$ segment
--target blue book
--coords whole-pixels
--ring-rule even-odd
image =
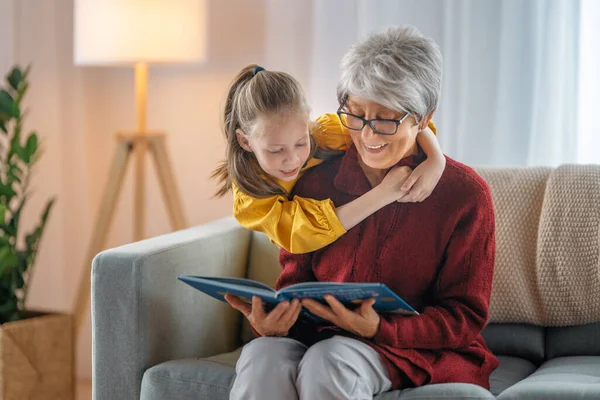
[[[365,299],[374,298],[375,302],[373,306],[376,311],[411,315],[415,315],[419,313],[392,291],[384,283],[348,283],[326,282],[307,282],[291,285],[277,291],[262,283],[250,279],[185,275],[181,275],[177,278],[200,291],[218,300],[225,301],[224,295],[228,293],[239,297],[250,304],[253,296],[259,296],[265,304],[267,309],[271,309],[280,302],[286,300],[310,298],[325,304],[324,295],[331,295],[349,308],[355,308]],[[312,317],[307,310],[303,309],[302,315]]]

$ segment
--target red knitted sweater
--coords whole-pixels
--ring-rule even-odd
[[[498,366],[498,360],[489,350],[480,334],[487,321],[495,254],[495,223],[493,206],[488,186],[472,169],[448,157],[444,173],[430,197],[421,203],[392,203],[372,215],[329,246],[310,254],[292,254],[282,250],[279,256],[283,271],[277,282],[277,289],[304,281],[365,282],[383,282],[421,313],[417,316],[382,315],[379,331],[372,340],[363,340],[377,350],[386,364],[395,389],[434,383],[460,382],[476,384],[489,389],[489,375]],[[352,146],[343,157],[316,167],[306,173],[295,186],[294,194],[319,200],[329,198],[338,206],[348,203],[372,188],[358,163],[356,148]],[[322,327],[299,321],[289,335],[309,345],[337,334],[353,335],[334,326]],[[421,154],[403,159],[399,164],[414,167],[425,157]]]

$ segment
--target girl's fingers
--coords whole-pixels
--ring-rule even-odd
[[[411,173],[407,179],[403,184],[401,188],[401,190],[407,192],[411,190],[411,189],[416,183],[420,177],[421,176],[419,176],[413,172],[414,173]]]

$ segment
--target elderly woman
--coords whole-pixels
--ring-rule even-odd
[[[378,314],[372,309],[372,300],[364,301],[359,309],[349,310],[330,296],[326,305],[303,299],[302,305],[329,322],[320,324],[294,319],[297,313],[287,312],[284,307],[267,314],[255,302],[249,318],[257,332],[263,336],[246,345],[236,367],[237,376],[231,391],[231,399],[366,399],[385,391],[437,383],[462,382],[489,388],[489,375],[499,365],[480,334],[487,321],[495,252],[495,225],[492,201],[487,184],[471,169],[448,157],[445,171],[433,193],[422,203],[394,203],[373,214],[331,245],[313,253],[296,255],[282,250],[280,256],[283,271],[277,283],[278,288],[305,281],[383,282],[419,311],[419,315]],[[351,133],[353,144],[344,156],[323,164],[306,173],[296,185],[294,194],[315,199],[331,198],[337,207],[346,204],[379,184],[390,169],[400,166],[416,167],[425,157],[416,142],[416,134],[427,125],[438,104],[441,85],[441,55],[435,43],[419,34],[414,28],[404,27],[372,35],[351,48],[343,60],[338,92],[340,121]]]

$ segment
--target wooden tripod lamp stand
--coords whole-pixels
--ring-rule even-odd
[[[129,159],[133,156],[135,160],[133,226],[134,241],[144,239],[145,229],[145,168],[148,151],[154,161],[162,194],[166,205],[171,225],[175,231],[186,226],[179,195],[167,153],[165,132],[148,132],[146,124],[146,99],[149,63],[198,62],[205,58],[205,0],[75,0],[74,58],[77,65],[123,66],[134,67],[137,126],[133,132],[118,133],[116,137],[117,147],[110,170],[107,183],[96,219],[84,265],[84,270],[78,290],[74,312],[76,333],[80,331],[89,310],[91,265],[93,257],[104,249]]]

